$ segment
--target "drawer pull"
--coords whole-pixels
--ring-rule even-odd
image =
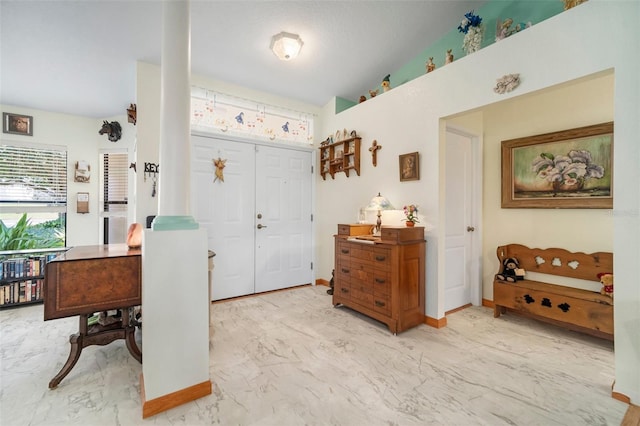
[[[535,301],[536,300],[529,295],[530,294],[525,294],[524,297],[524,299],[527,304],[534,303]]]
[[[569,304],[565,302],[566,303],[559,304],[558,307],[560,309],[565,313],[569,311],[570,306]]]
[[[375,260],[378,261],[384,261],[386,260],[386,256],[383,256],[379,255],[375,257]]]
[[[375,282],[380,284],[384,284],[386,281],[385,279],[377,278],[375,278]]]
[[[350,273],[350,270],[345,268],[341,268],[341,270],[342,272],[347,274]]]
[[[552,306],[550,299],[546,298],[543,298],[541,305],[547,307],[551,308]]]
[[[347,249],[341,249],[341,252],[344,254],[349,254],[350,251]]]
[[[385,305],[385,303],[381,301],[377,300],[374,302],[376,306],[380,307],[384,307]]]

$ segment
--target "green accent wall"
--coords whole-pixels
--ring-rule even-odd
[[[345,110],[357,104],[358,103],[344,98],[339,97],[335,97],[335,112],[336,114]]]
[[[495,42],[497,19],[503,21],[507,18],[513,19],[512,29],[519,23],[525,23],[530,22],[535,25],[564,11],[564,3],[560,0],[489,0],[485,5],[475,12],[481,17],[485,28],[482,46],[483,48]],[[391,73],[391,87],[395,88],[426,73],[425,65],[429,57],[432,57],[437,69],[444,66],[446,51],[451,48],[455,60],[465,56],[462,45],[464,35],[458,31],[457,27],[464,16],[460,16],[460,20],[452,24],[452,29],[435,43],[427,48],[414,59],[397,70]],[[341,112],[357,104],[357,101],[351,101],[336,97],[336,113]]]

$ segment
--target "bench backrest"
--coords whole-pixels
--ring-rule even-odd
[[[497,255],[500,262],[500,270],[502,270],[502,263],[505,258],[513,257],[519,261],[520,267],[528,271],[574,278],[599,282],[598,273],[613,273],[613,254],[609,252],[600,252],[588,254],[580,252],[570,252],[564,249],[554,248],[545,249],[531,248],[516,243],[497,247]]]

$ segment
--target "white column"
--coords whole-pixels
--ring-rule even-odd
[[[162,44],[161,79],[161,127],[159,160],[160,164],[159,193],[159,215],[179,216],[188,214],[188,191],[184,191],[189,185],[187,169],[189,165],[189,155],[190,77],[190,10],[188,1],[164,1],[164,22]]]
[[[206,229],[199,229],[197,223],[189,216],[190,138],[189,120],[190,112],[190,35],[190,10],[188,0],[164,1],[161,85],[161,122],[158,193],[159,211],[151,230],[145,230],[142,245],[142,307],[144,328],[142,333],[143,371],[141,379],[142,409],[145,418],[211,393],[211,384],[209,376],[209,330],[208,257]]]
[[[161,96],[159,168],[158,191],[158,215],[152,229],[197,229],[189,215],[189,192],[190,130],[190,9],[188,0],[163,1],[163,22],[161,76]]]

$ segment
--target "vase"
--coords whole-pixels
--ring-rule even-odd
[[[416,224],[412,221],[406,221],[406,226],[409,227],[414,227],[415,225]]]
[[[554,181],[552,184],[553,192],[573,192],[577,191],[582,190],[584,185],[584,181],[578,180],[574,182],[566,182]]]

